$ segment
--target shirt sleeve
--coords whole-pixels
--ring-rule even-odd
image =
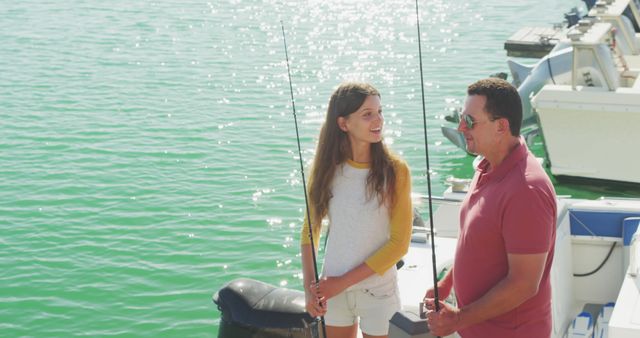
[[[390,209],[390,238],[387,243],[371,255],[364,263],[378,274],[381,275],[394,265],[407,253],[410,242],[412,227],[413,213],[411,197],[411,177],[409,169],[406,163],[399,161],[396,170],[395,202]]]
[[[548,252],[551,248],[553,244],[556,223],[555,214],[556,207],[555,202],[555,197],[551,196],[542,189],[530,186],[525,186],[517,193],[515,198],[511,198],[508,203],[503,214],[503,227],[502,231],[505,242],[506,252],[513,254],[534,254]]]
[[[306,210],[304,210],[305,216],[304,214],[304,219],[303,226],[301,232],[300,245],[309,245],[311,242],[309,235],[309,224],[307,215]],[[321,224],[313,227],[313,231],[314,249],[318,250],[319,241],[321,226]],[[309,202],[309,213],[313,219],[314,211],[313,206]]]
[[[309,235],[309,221],[307,216],[310,215],[313,219],[315,210],[311,202],[310,193],[307,196],[308,205],[309,209],[309,213],[307,215],[306,205],[304,211],[304,220],[303,225],[301,230],[300,245],[309,245],[311,242]],[[313,233],[314,247],[317,252],[318,249],[319,241],[321,226],[321,219],[317,225],[313,227]],[[307,186],[310,187],[313,180],[310,178]]]

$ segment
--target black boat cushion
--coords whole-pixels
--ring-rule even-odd
[[[230,282],[213,295],[213,299],[222,313],[222,319],[232,323],[236,323],[261,328],[306,328],[316,320],[305,311],[305,300],[304,293],[300,291],[277,287],[257,280],[241,278]]]

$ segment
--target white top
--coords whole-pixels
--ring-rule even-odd
[[[386,244],[390,237],[390,220],[388,206],[380,205],[377,196],[367,200],[366,187],[366,179],[369,172],[369,168],[356,168],[344,162],[337,170],[332,185],[332,192],[333,196],[330,200],[328,208],[329,230],[323,268],[323,275],[329,277],[342,275],[359,265],[379,249]],[[394,265],[382,275],[375,274],[364,280],[351,286],[348,290],[368,288],[384,284],[390,281],[395,281],[397,271]]]

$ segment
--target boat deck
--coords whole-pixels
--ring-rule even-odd
[[[549,53],[560,39],[566,35],[564,30],[551,27],[523,27],[506,40],[504,44],[504,48],[507,52],[507,56],[518,57],[540,58],[543,57]]]

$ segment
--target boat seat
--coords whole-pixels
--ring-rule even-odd
[[[630,249],[631,243],[638,230],[640,226],[640,217],[628,217],[623,220],[623,247],[624,251],[623,260],[624,258],[623,265],[625,272],[629,265],[630,253]]]
[[[632,240],[640,225],[640,217],[628,217],[623,220],[623,242],[624,246],[629,246]]]
[[[249,327],[268,328],[305,328],[311,326],[316,320],[305,311],[305,297],[303,292],[284,288],[279,288],[263,282],[251,279],[241,278],[232,281],[215,293],[213,299],[222,314],[222,320],[231,323],[238,323]]]
[[[590,236],[613,237],[622,239],[623,235],[623,221],[630,217],[640,217],[640,213],[626,212],[614,212],[592,211],[570,210],[571,235],[578,236]]]

